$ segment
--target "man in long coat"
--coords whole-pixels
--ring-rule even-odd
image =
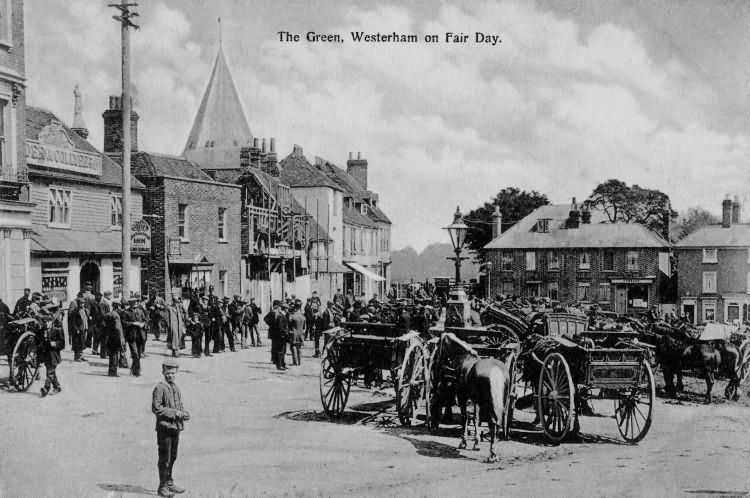
[[[168,328],[167,347],[171,350],[174,357],[178,357],[180,349],[184,349],[184,336],[186,329],[185,311],[179,299],[175,297],[171,305],[167,307],[168,315]]]
[[[143,325],[134,307],[137,306],[137,298],[131,298],[126,301],[123,298],[123,303],[126,307],[122,315],[122,325],[124,329],[125,340],[130,350],[131,356],[131,372],[134,377],[139,377],[141,373],[140,364],[140,352],[138,346],[140,331]]]
[[[88,329],[88,316],[85,307],[83,293],[79,292],[76,299],[70,303],[68,315],[68,329],[72,347],[74,354],[74,362],[87,361],[83,357],[83,352],[85,345],[86,336]]]
[[[41,397],[45,397],[53,388],[53,394],[61,392],[61,387],[56,374],[56,368],[61,362],[61,356],[60,351],[65,347],[65,339],[62,324],[62,319],[59,310],[59,303],[54,302],[46,307],[47,312],[51,314],[51,320],[43,325],[43,335],[39,350],[39,360],[44,363],[46,371],[46,378],[44,386],[40,390]]]

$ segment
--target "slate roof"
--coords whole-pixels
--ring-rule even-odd
[[[705,226],[690,234],[675,244],[677,248],[727,247],[750,247],[750,224],[733,224],[726,228],[722,227],[721,224]]]
[[[592,219],[590,224],[581,224],[576,229],[565,229],[564,224],[571,207],[566,204],[541,206],[521,220],[508,230],[484,246],[484,249],[544,249],[567,248],[667,248],[669,243],[641,224],[631,223],[613,223],[605,222],[607,216],[599,210],[592,210]],[[537,219],[551,219],[548,233],[536,233]]]
[[[295,150],[279,162],[280,176],[282,182],[291,187],[327,187],[336,190],[343,190],[337,184],[332,181],[324,174],[308,162],[304,155],[296,150]]]
[[[363,191],[364,189],[359,182],[345,171],[329,161],[323,160],[322,164],[316,164],[315,168],[322,172],[345,192],[351,194]]]
[[[122,187],[122,169],[119,164],[98,150],[86,140],[72,130],[50,111],[35,106],[26,106],[25,115],[25,139],[38,140],[42,129],[53,122],[59,122],[72,142],[75,149],[88,153],[99,155],[102,159],[102,173],[100,177],[73,172],[51,171],[38,167],[32,164],[28,164],[29,173],[35,175],[53,176],[57,178],[69,180],[81,183]],[[131,188],[139,190],[146,188],[135,176],[131,175]]]
[[[377,226],[372,219],[367,216],[362,214],[357,208],[344,206],[343,209],[343,222],[346,223],[360,225],[372,228],[377,228]]]
[[[169,176],[190,179],[194,179],[206,181],[214,181],[211,177],[201,170],[197,164],[183,157],[145,152],[138,152],[132,155],[131,163],[132,172],[137,176],[144,177],[154,177]]]
[[[82,252],[100,254],[120,254],[122,249],[122,236],[119,230],[109,230],[84,232],[80,230],[63,230],[51,228],[41,224],[34,224],[34,232],[31,236],[31,251],[35,252],[56,253],[78,253]]]
[[[183,154],[187,156],[189,151],[204,149],[228,149],[250,145],[253,137],[221,45],[219,45],[213,68],[190,132],[186,144]]]

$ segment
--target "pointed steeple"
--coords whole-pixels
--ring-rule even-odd
[[[253,137],[220,42],[211,74],[188,138],[183,154],[188,158],[196,162],[204,168],[239,168],[239,149],[243,146],[251,145]]]
[[[82,97],[78,85],[76,85],[73,92],[74,96],[74,115],[71,130],[75,132],[84,139],[87,139],[89,132],[85,124],[82,113],[83,113],[82,106]]]

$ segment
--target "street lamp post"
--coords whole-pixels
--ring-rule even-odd
[[[487,299],[492,299],[491,295],[491,276],[492,264],[490,261],[486,261],[483,266],[485,267],[487,285],[486,296]]]
[[[468,229],[468,226],[463,222],[462,215],[458,207],[457,208],[454,217],[453,223],[444,228],[449,233],[454,250],[455,256],[446,258],[455,262],[455,286],[451,289],[448,302],[446,304],[446,326],[463,327],[467,325],[470,319],[470,312],[468,299],[461,283],[461,262],[464,258],[460,255],[463,247]]]
[[[286,298],[285,293],[285,284],[286,276],[285,267],[285,263],[288,258],[289,245],[286,241],[282,241],[277,244],[277,249],[278,249],[281,260],[282,275],[281,286],[281,299],[283,300]]]

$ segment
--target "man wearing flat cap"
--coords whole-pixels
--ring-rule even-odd
[[[125,339],[131,354],[131,372],[134,377],[139,377],[141,373],[140,364],[140,352],[138,346],[138,337],[143,324],[140,319],[134,308],[137,304],[137,299],[132,297],[127,300],[123,297],[124,310],[122,314],[122,323]]]
[[[158,457],[159,486],[157,492],[158,496],[171,498],[177,493],[183,493],[185,489],[178,487],[173,481],[173,467],[177,457],[180,433],[184,428],[184,423],[190,419],[190,415],[184,408],[181,392],[175,381],[179,366],[176,360],[167,357],[162,364],[162,372],[165,380],[156,386],[152,395],[152,411],[156,417],[156,426]]]

